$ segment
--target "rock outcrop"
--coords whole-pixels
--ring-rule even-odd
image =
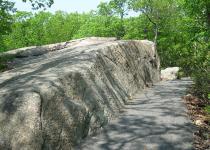
[[[178,73],[180,69],[179,67],[171,67],[167,68],[163,70],[161,70],[161,80],[174,80],[178,78]]]
[[[26,48],[13,51],[7,53],[4,55],[12,55],[16,57],[12,63],[13,69],[0,74],[0,149],[26,150],[57,149],[67,150],[80,142],[80,140],[89,134],[92,134],[105,125],[111,119],[116,117],[135,92],[155,82],[159,81],[159,59],[152,42],[148,41],[118,41],[112,38],[87,38],[53,45]]]

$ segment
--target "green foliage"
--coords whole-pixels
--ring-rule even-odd
[[[207,105],[204,109],[206,112],[210,114],[210,105]]]
[[[108,18],[106,19],[110,19],[110,17],[114,17],[115,16],[120,18],[120,22],[117,22],[117,27],[120,27],[116,29],[118,30],[116,36],[116,37],[120,39],[124,37],[125,35],[125,29],[124,18],[129,14],[127,14],[130,9],[130,0],[111,0],[108,2],[102,2],[98,5],[98,9],[97,14],[100,16],[104,16]],[[116,19],[112,19],[116,24]],[[115,30],[114,32],[116,32]]]
[[[123,33],[122,32],[122,24],[121,20],[117,17],[113,16],[106,16],[96,15],[92,13],[83,14],[73,13],[68,14],[64,12],[59,11],[54,14],[47,12],[41,12],[33,14],[26,12],[17,12],[13,17],[14,22],[11,27],[13,31],[9,34],[4,36],[3,43],[4,41],[4,48],[0,49],[0,51],[5,51],[10,49],[14,49],[22,47],[36,45],[40,45],[59,42],[66,41],[77,38],[87,37],[91,36],[112,37],[121,37]]]
[[[146,18],[141,23],[141,28],[147,32],[142,33],[145,38],[152,40],[156,43],[159,54],[161,59],[161,63],[162,67],[175,66],[180,66],[183,70],[183,74],[188,76],[192,76],[195,82],[196,86],[196,91],[197,95],[203,98],[207,98],[207,94],[210,92],[209,88],[210,80],[209,75],[210,69],[209,71],[210,61],[208,55],[209,50],[210,46],[210,39],[209,41],[210,33],[210,1],[208,0],[203,1],[195,0],[196,1],[188,0],[177,0],[179,1],[171,0],[132,0],[132,6],[135,11],[143,13],[140,16],[142,21],[144,16]],[[136,36],[132,31],[139,33],[136,28],[130,31],[126,38],[131,38],[132,36]]]
[[[188,44],[184,47],[190,52],[191,52],[190,58],[186,58],[183,62],[183,66],[186,63],[188,67],[185,70],[192,75],[195,82],[197,91],[197,95],[203,98],[207,99],[208,97],[208,93],[210,93],[210,73],[209,75],[210,69],[210,55],[209,51],[210,45],[210,38],[209,40],[210,32],[210,2],[209,0],[201,1],[196,1],[198,0],[193,1],[185,0],[184,7],[184,9],[188,18],[189,21],[190,19],[189,25],[185,28],[189,31],[188,34],[186,32],[186,36],[188,40],[189,38]]]
[[[108,16],[106,17],[110,16],[113,16],[114,14],[114,13],[111,7],[110,7],[108,2],[102,2],[98,5],[97,9],[98,7],[98,9],[97,13],[102,16]]]
[[[79,31],[75,34],[74,38],[88,37],[92,36],[107,37],[116,37],[120,34],[121,24],[120,20],[118,18],[114,17],[110,16],[112,17],[100,16],[90,15],[88,19],[81,27]]]
[[[14,56],[8,55],[0,55],[0,72],[6,70],[7,68],[7,64],[8,62],[13,60],[14,58]]]
[[[197,70],[199,71],[193,72],[193,77],[195,84],[196,87],[194,88],[196,89],[195,94],[201,98],[207,99],[208,98],[208,94],[210,91],[210,84],[209,80],[210,82],[209,70],[208,72],[206,71],[202,71],[201,69]]]
[[[73,37],[78,31],[83,24],[85,24],[86,21],[89,15],[83,14],[73,13],[69,14],[59,11],[54,14],[56,15],[51,15],[48,23],[46,23],[45,27],[45,31],[46,33],[44,37],[44,39],[46,39],[45,43],[54,43],[58,42],[71,40]]]
[[[111,0],[108,2],[101,2],[98,6],[97,10],[87,13],[80,14],[76,13],[67,13],[59,11],[54,14],[44,11],[34,14],[27,12],[17,12],[12,15],[11,14],[14,7],[14,3],[4,0],[0,0],[0,16],[2,17],[0,21],[0,52],[22,47],[34,45],[40,45],[65,41],[77,38],[93,36],[110,37],[114,37],[126,39],[146,39],[154,41],[161,60],[161,67],[178,66],[182,68],[182,72],[178,75],[184,75],[193,77],[197,87],[197,94],[203,98],[207,98],[209,91],[209,84],[210,80],[209,75],[209,68],[210,28],[210,0],[140,0]],[[42,8],[46,6],[50,6],[53,2],[53,0],[29,0],[34,8]],[[128,11],[133,10],[139,13],[139,16],[126,18]]]
[[[81,14],[75,13],[68,14],[64,12],[59,11],[54,14],[52,14],[48,12],[40,12],[36,14],[32,14],[27,12],[18,12],[13,16],[14,22],[12,26],[12,32],[9,34],[4,36],[4,40],[3,41],[6,48],[2,49],[0,47],[0,51],[4,51],[6,50],[35,45],[41,45],[58,42],[71,40],[77,33],[80,28],[80,27],[84,25],[89,15],[85,14]]]
[[[132,18],[125,19],[124,22],[125,30],[125,34],[123,38],[126,39],[149,39],[148,35],[146,34],[148,33],[147,30],[148,29],[147,26],[144,21],[146,20],[142,17],[130,17]]]
[[[120,17],[121,20],[124,19],[124,18],[127,14],[130,8],[130,0],[111,0],[108,2],[101,2],[98,6],[98,11],[97,11],[99,15],[106,16],[115,16],[113,15]]]
[[[109,3],[109,4],[112,9],[114,13],[120,17],[120,19],[123,19],[126,14],[127,16],[127,12],[129,9],[129,5],[130,3],[129,2],[131,1],[127,0],[111,0]]]
[[[45,6],[50,7],[54,2],[54,0],[22,0],[23,2],[27,2],[27,1],[31,2],[31,4],[34,9],[45,8],[47,7]]]
[[[0,49],[3,48],[1,49],[5,48],[5,47],[2,42],[3,38],[3,35],[8,34],[8,33],[11,29],[11,25],[13,20],[12,19],[12,15],[10,14],[12,11],[16,11],[12,8],[14,7],[14,2],[10,2],[5,0],[0,0]]]
[[[0,0],[0,52],[8,48],[4,45],[3,41],[4,39],[4,35],[10,34],[8,33],[11,32],[11,28],[13,21],[14,21],[11,13],[16,11],[16,9],[14,7],[15,2],[8,0]],[[50,7],[53,3],[55,1],[51,0],[22,0],[23,2],[30,1],[34,9],[45,8],[43,7],[48,6]]]
[[[0,31],[0,36],[1,36],[8,33],[9,28],[11,23],[12,23],[12,15],[11,17],[10,12],[15,11],[13,8],[14,6],[14,2],[10,2],[5,0],[0,0],[0,28],[1,26]]]

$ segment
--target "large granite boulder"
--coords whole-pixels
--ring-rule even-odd
[[[12,63],[13,69],[0,74],[0,149],[26,150],[57,149],[61,149],[66,150],[71,149],[74,145],[79,143],[81,139],[88,135],[94,133],[108,123],[109,120],[117,116],[135,92],[155,82],[159,81],[159,59],[152,42],[144,40],[142,41],[118,41],[113,38],[87,38],[53,45],[25,48],[5,53],[4,55],[12,55],[16,57]]]
[[[178,78],[178,73],[180,69],[179,67],[171,67],[161,70],[161,80],[174,80]]]

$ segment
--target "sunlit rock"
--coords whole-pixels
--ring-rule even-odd
[[[168,68],[167,68],[163,70],[161,70],[161,80],[172,80],[177,79],[179,70],[179,67],[170,67]]]
[[[13,59],[14,69],[0,73],[0,149],[12,149],[16,150],[25,149],[31,150],[48,149],[69,149],[79,142],[83,138],[89,134],[92,134],[102,127],[107,124],[110,119],[117,117],[123,107],[127,101],[135,92],[144,88],[149,84],[159,81],[159,59],[152,42],[148,41],[127,41],[117,40],[113,38],[86,38],[62,43],[38,47],[25,48],[14,51],[8,52],[4,55],[12,55],[17,58]]]

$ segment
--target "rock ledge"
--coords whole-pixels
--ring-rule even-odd
[[[159,59],[152,42],[144,40],[142,41],[119,41],[113,38],[86,38],[75,41],[57,44],[46,46],[20,49],[15,51],[8,52],[7,55],[13,55],[17,58],[14,61],[14,69],[4,72],[0,74],[0,149],[15,149],[13,150],[26,149],[34,150],[41,149],[70,149],[88,134],[92,134],[105,125],[111,119],[115,117],[120,113],[120,109],[124,107],[126,103],[136,91],[142,89],[155,82],[159,81]]]

